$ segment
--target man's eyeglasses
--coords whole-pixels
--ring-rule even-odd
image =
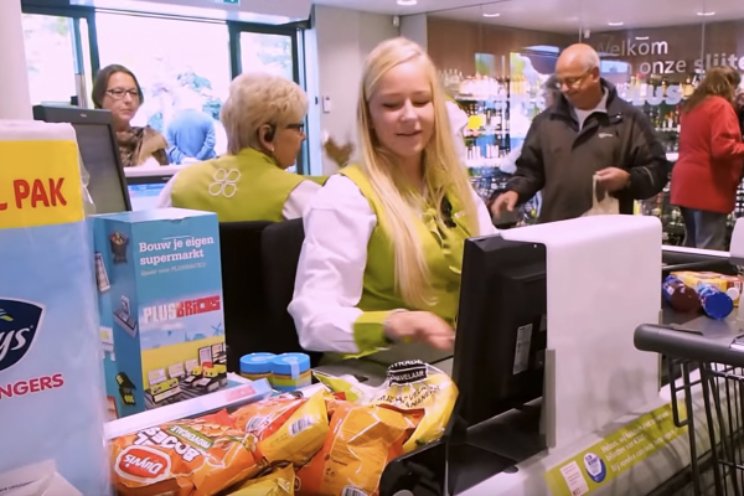
[[[303,122],[299,122],[301,123],[292,123],[285,126],[288,129],[293,129],[297,130],[301,132],[304,132],[305,127],[305,123]]]
[[[560,89],[565,85],[568,88],[574,88],[580,85],[583,80],[591,73],[591,69],[578,76],[567,77],[561,78],[556,78],[555,88]]]
[[[106,90],[106,94],[107,94],[116,100],[120,100],[124,98],[127,94],[134,100],[139,100],[139,93],[137,89],[132,89],[114,88],[112,89]]]

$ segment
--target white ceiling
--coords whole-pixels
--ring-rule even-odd
[[[576,32],[580,29],[606,30],[693,24],[726,20],[744,20],[744,0],[503,0],[497,1],[457,0],[418,0],[417,5],[405,7],[397,5],[396,0],[313,0],[317,4],[392,15],[403,15],[427,13],[435,16],[545,31],[562,32]],[[696,13],[715,11],[715,16],[701,17]],[[623,27],[610,27],[607,22],[625,22]],[[483,13],[500,13],[499,17],[483,18]]]

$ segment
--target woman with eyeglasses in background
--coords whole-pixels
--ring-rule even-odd
[[[113,64],[105,67],[98,72],[92,91],[92,99],[96,108],[111,110],[121,161],[123,167],[128,167],[148,165],[155,166],[169,164],[166,150],[168,145],[164,137],[157,131],[148,126],[142,127],[131,126],[131,121],[144,101],[144,96],[141,88],[134,74],[123,65]]]
[[[161,193],[159,206],[171,206],[216,212],[221,222],[262,220],[267,221],[278,221],[300,217],[309,200],[320,187],[318,183],[296,174],[289,173],[285,170],[295,163],[305,137],[304,122],[308,104],[304,91],[295,83],[279,76],[261,73],[239,75],[231,84],[228,97],[222,108],[221,119],[227,135],[228,153],[218,158],[188,166],[170,180]]]

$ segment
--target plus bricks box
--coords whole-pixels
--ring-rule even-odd
[[[218,220],[215,214],[183,209],[170,208],[94,216],[95,259],[101,318],[101,335],[104,342],[104,365],[110,417],[120,417],[215,391],[227,385]]]

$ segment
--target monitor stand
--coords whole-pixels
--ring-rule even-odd
[[[517,464],[537,454],[546,448],[545,438],[540,431],[541,399],[517,409],[513,409],[479,424],[465,428],[461,422],[453,430],[447,441],[448,454],[447,483],[449,494],[456,495],[501,472],[517,472]]]
[[[545,438],[539,432],[541,400],[537,400],[518,409],[514,409],[469,428],[459,419],[452,418],[451,431],[442,439],[397,458],[387,465],[381,477],[380,496],[392,496],[405,489],[418,496],[428,496],[457,495],[499,473],[517,471],[516,465],[546,448]]]

